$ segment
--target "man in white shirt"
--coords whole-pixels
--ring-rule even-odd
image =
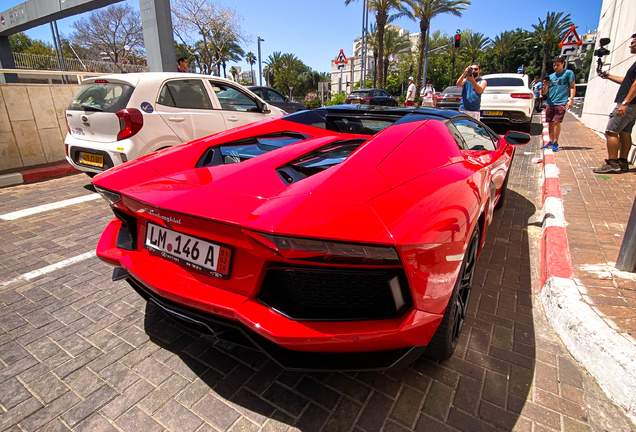
[[[434,101],[434,96],[435,90],[430,81],[427,81],[427,85],[423,88],[422,88],[420,96],[422,97],[422,106],[426,106],[433,107],[435,106]]]
[[[406,97],[405,106],[413,106],[414,104],[416,90],[416,86],[413,82],[413,78],[412,76],[408,78],[408,83],[409,83]]]

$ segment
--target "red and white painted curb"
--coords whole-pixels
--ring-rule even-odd
[[[543,178],[541,202],[543,222],[540,248],[541,284],[541,295],[547,318],[572,355],[592,374],[608,396],[626,411],[632,420],[636,423],[636,347],[608,326],[584,300],[573,277],[571,257],[568,243],[562,196],[559,184],[559,173],[553,151],[549,149],[543,149]],[[542,113],[543,133],[543,144],[549,142],[548,128],[545,119],[545,113]]]
[[[49,178],[58,177],[80,172],[66,161],[65,161],[53,166],[29,169],[22,171],[8,174],[0,175],[0,187],[3,187],[33,182]]]

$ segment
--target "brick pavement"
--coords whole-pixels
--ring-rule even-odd
[[[402,371],[343,373],[300,373],[283,371],[264,356],[189,331],[140,298],[124,282],[110,282],[111,268],[93,258],[33,280],[0,287],[0,430],[14,431],[245,431],[487,431],[629,431],[632,427],[583,369],[572,359],[546,322],[537,292],[536,226],[530,223],[536,212],[539,168],[530,161],[538,152],[538,138],[518,151],[512,168],[506,205],[495,216],[477,269],[467,322],[455,356],[439,365],[422,358]],[[0,221],[0,283],[50,261],[76,255],[92,249],[110,214],[102,200],[11,221]],[[75,176],[0,190],[0,211],[7,212],[84,194],[85,176]],[[43,261],[49,250],[60,256]]]
[[[560,171],[560,179],[566,218],[568,238],[570,246],[575,280],[584,299],[608,325],[636,345],[636,274],[619,272],[614,268],[634,199],[636,187],[636,169],[632,166],[629,173],[614,175],[600,175],[592,172],[592,168],[600,165],[607,156],[605,141],[578,121],[574,116],[568,114],[564,123],[561,144],[563,151],[556,154],[556,164]]]

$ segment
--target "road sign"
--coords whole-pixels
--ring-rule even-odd
[[[523,66],[519,66],[521,67],[518,67],[518,71],[516,72],[520,73],[524,73],[523,72],[524,67]]]
[[[558,45],[561,49],[564,46],[581,46],[582,42],[576,31],[576,26],[572,25],[574,26],[571,26],[568,32],[563,39]]]
[[[343,65],[348,63],[348,61],[345,55],[344,54],[343,49],[341,49],[335,61],[336,64],[341,65],[341,64]]]
[[[561,56],[575,56],[580,54],[581,52],[581,48],[577,46],[564,45],[561,49]]]

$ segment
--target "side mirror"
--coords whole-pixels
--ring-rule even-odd
[[[285,96],[284,97],[284,101],[287,102],[289,101],[289,98]]]
[[[531,140],[531,136],[527,133],[511,131],[504,135],[504,139],[511,145],[523,145],[529,143]]]
[[[271,111],[267,103],[263,103],[261,108],[261,112],[265,114],[267,114],[271,113]]]

